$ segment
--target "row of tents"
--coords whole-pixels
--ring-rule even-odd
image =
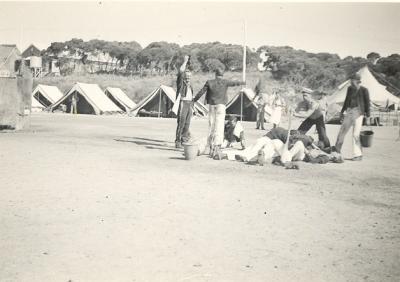
[[[96,115],[109,114],[131,113],[135,116],[144,116],[173,117],[177,114],[171,111],[176,99],[176,93],[173,88],[163,85],[160,86],[154,90],[140,102],[137,104],[128,97],[121,88],[107,87],[103,92],[97,84],[90,84],[77,82],[65,95],[55,86],[39,84],[32,92],[32,111],[40,111],[47,110],[52,112],[59,111],[71,112],[72,102],[72,98],[75,94],[76,100],[77,114],[92,114]],[[198,101],[195,105],[196,114],[200,116],[207,116],[208,112],[207,108]]]
[[[64,95],[56,86],[52,86],[40,84],[32,91],[32,111],[38,111],[46,109],[53,111],[59,110],[63,105],[66,106],[66,111],[70,112],[72,101],[72,96],[76,94],[78,98],[77,107],[78,114],[95,114],[116,113],[127,112],[137,105],[119,88],[115,88],[109,87],[103,92],[97,84],[78,83],[78,82]]]
[[[77,114],[92,114],[99,115],[104,114],[131,113],[135,116],[166,117],[175,117],[177,113],[173,112],[173,107],[176,100],[176,93],[174,89],[168,86],[161,85],[155,89],[140,102],[137,104],[133,101],[119,88],[107,87],[103,92],[97,84],[90,84],[77,82],[65,95],[55,86],[38,84],[32,93],[32,111],[42,111],[47,109],[52,112],[59,111],[63,108],[67,113],[71,112],[72,100],[72,95],[77,95]],[[257,118],[257,105],[253,100],[255,93],[250,88],[244,88],[241,92],[234,96],[227,106],[227,114],[242,116],[245,121],[255,121]],[[204,117],[208,115],[208,108],[200,102],[196,102],[194,108],[197,115]]]
[[[177,113],[173,111],[173,106],[176,100],[176,93],[174,89],[168,86],[161,85],[155,89],[141,101],[137,104],[128,97],[120,88],[108,87],[103,91],[97,84],[90,84],[77,82],[65,95],[55,86],[51,86],[39,84],[34,90],[32,94],[32,110],[43,110],[58,111],[63,108],[67,112],[71,112],[72,96],[77,95],[77,113],[82,114],[97,114],[130,113],[136,116],[165,117],[175,117]],[[388,107],[393,105],[398,106],[400,102],[400,99],[386,90],[386,87],[378,82],[370,71],[366,65],[357,72],[361,75],[362,85],[369,89],[370,97],[373,107],[376,108]],[[257,105],[254,101],[255,92],[251,89],[245,88],[235,95],[227,105],[226,111],[228,115],[235,115],[242,118],[245,121],[256,121],[257,117]],[[339,86],[337,90],[328,99],[329,109],[332,117],[335,117],[335,113],[339,112],[346,95],[347,88],[350,84],[349,79]],[[208,110],[201,102],[195,102],[195,113],[199,116],[207,116]],[[269,114],[267,111],[267,118]]]

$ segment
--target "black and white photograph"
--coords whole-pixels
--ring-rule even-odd
[[[0,207],[0,282],[7,282],[287,282],[295,281],[314,282],[400,282],[400,2],[329,2],[216,0],[207,1],[6,1],[0,0]]]

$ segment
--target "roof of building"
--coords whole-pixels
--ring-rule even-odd
[[[22,54],[22,57],[25,58],[33,56],[40,56],[41,54],[40,48],[39,50],[35,45],[31,44]]]

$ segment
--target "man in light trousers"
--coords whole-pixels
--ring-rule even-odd
[[[226,103],[228,102],[227,91],[228,87],[243,85],[246,83],[243,81],[235,81],[231,80],[223,79],[223,71],[217,69],[215,73],[215,79],[209,80],[205,83],[204,87],[199,91],[195,97],[194,102],[198,101],[205,92],[206,94],[205,101],[209,106],[209,132],[208,136],[207,145],[210,149],[210,156],[214,157],[216,153],[220,152],[221,146],[223,144],[224,136],[224,131]]]
[[[341,119],[343,119],[342,125],[338,134],[336,143],[333,149],[336,153],[341,153],[341,149],[344,141],[345,136],[351,127],[353,127],[353,136],[352,140],[353,144],[353,158],[350,160],[357,161],[362,161],[362,149],[360,139],[360,134],[363,122],[364,116],[369,117],[370,115],[370,99],[368,89],[362,86],[361,85],[361,78],[359,74],[356,74],[351,77],[351,84],[348,88],[345,100],[343,107],[341,111]]]

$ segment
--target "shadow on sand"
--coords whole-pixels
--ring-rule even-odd
[[[138,137],[122,137],[122,139],[114,139],[114,141],[121,142],[132,143],[141,146],[143,146],[148,149],[152,149],[168,151],[174,151],[178,152],[182,150],[178,149],[177,149],[172,145],[174,143],[161,140],[144,138]],[[170,145],[167,143],[173,143]]]
[[[171,157],[168,159],[173,160],[186,160],[184,156],[180,157]]]

